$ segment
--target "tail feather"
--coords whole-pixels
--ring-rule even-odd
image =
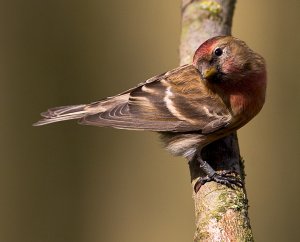
[[[75,119],[79,119],[83,117],[87,114],[87,110],[85,110],[86,105],[73,105],[71,106],[65,106],[52,108],[50,109],[46,112],[41,113],[41,116],[44,117],[44,118],[37,122],[32,125],[34,126],[39,126],[62,121]]]

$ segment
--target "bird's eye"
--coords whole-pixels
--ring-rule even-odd
[[[223,50],[221,48],[217,48],[214,50],[214,54],[217,56],[221,56],[223,54]]]

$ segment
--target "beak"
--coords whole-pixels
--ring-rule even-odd
[[[202,70],[202,74],[203,78],[208,80],[212,78],[216,73],[217,75],[217,71],[216,67],[212,66],[208,67]]]

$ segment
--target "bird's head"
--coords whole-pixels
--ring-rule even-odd
[[[253,51],[242,41],[231,36],[218,36],[210,39],[203,43],[196,51],[193,60],[193,64],[198,70],[203,80],[207,81],[210,83],[221,83],[219,82],[235,84],[248,77],[251,79],[255,76],[263,75],[265,72],[265,63],[264,59]]]

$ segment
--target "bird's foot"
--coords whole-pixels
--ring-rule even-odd
[[[225,185],[231,188],[235,188],[232,186],[235,185],[239,187],[243,187],[243,183],[241,179],[236,175],[238,175],[237,173],[232,171],[225,170],[218,173],[215,173],[211,176],[200,177],[195,184],[194,189],[195,192],[197,193],[201,187],[203,185],[207,182],[214,181],[221,184]]]

